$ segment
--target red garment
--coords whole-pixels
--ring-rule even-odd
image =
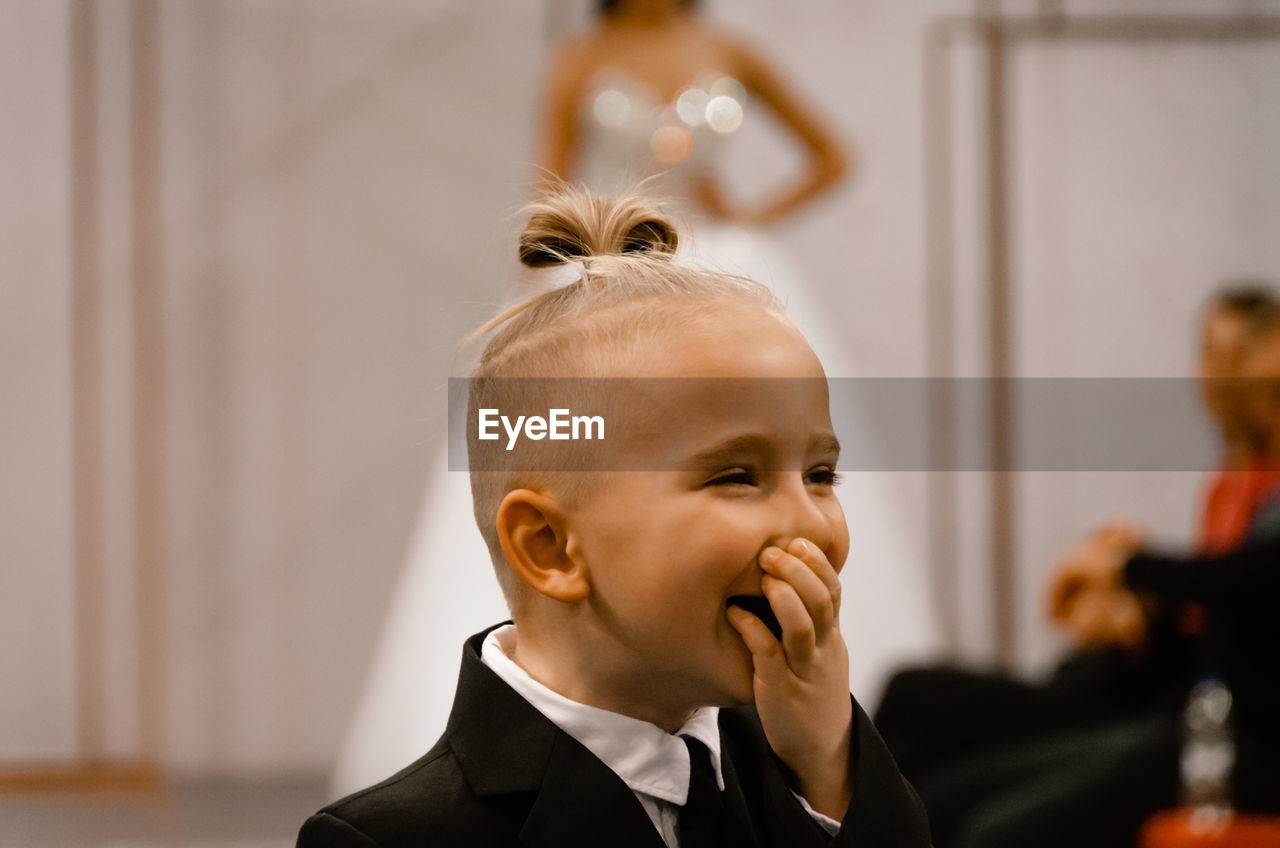
[[[1250,524],[1257,510],[1280,492],[1280,468],[1258,457],[1252,457],[1244,463],[1227,463],[1212,479],[1204,505],[1198,540],[1198,552],[1203,555],[1228,553],[1241,546],[1247,538]]]
[[[1258,509],[1280,494],[1280,468],[1255,455],[1244,462],[1228,460],[1212,479],[1207,492],[1199,530],[1197,550],[1200,555],[1228,554],[1243,545],[1248,536],[1250,525]],[[1177,626],[1182,633],[1193,636],[1203,634],[1208,616],[1203,604],[1185,603],[1178,609]]]

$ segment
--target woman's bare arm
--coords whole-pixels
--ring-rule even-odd
[[[564,46],[552,62],[545,88],[541,127],[539,164],[543,170],[538,180],[540,190],[549,188],[559,181],[572,179],[576,168],[581,134],[578,118],[578,107],[589,71],[591,51],[585,42],[577,41]]]
[[[836,136],[825,123],[758,54],[744,44],[728,41],[725,46],[734,69],[733,73],[749,92],[774,113],[785,127],[791,131],[808,153],[807,170],[802,176],[754,208],[734,214],[712,185],[705,186],[706,200],[712,208],[719,201],[726,218],[735,218],[752,225],[772,224],[798,210],[841,179],[850,167],[849,158]]]

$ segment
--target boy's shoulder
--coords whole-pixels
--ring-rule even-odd
[[[565,830],[571,819],[563,814],[570,805],[585,815],[572,823],[576,828],[597,827],[597,834],[618,826],[618,799],[630,800],[641,823],[652,830],[643,811],[625,788],[624,784],[579,744],[548,720],[480,660],[480,648],[488,630],[466,641],[453,708],[443,736],[425,755],[389,778],[326,806],[306,821],[298,837],[298,848],[328,848],[334,846],[393,848],[424,845],[513,846],[525,836],[540,834],[545,844],[589,845]]]
[[[446,737],[419,759],[383,781],[327,805],[305,822],[298,836],[298,848],[324,848],[328,846],[393,848],[426,845],[515,845],[520,829],[521,807],[528,808],[527,800],[517,793],[507,799],[479,796],[464,772],[458,756]]]

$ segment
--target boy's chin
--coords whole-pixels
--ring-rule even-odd
[[[741,657],[735,657],[733,662],[734,670],[731,681],[727,681],[725,695],[731,702],[723,706],[737,706],[753,704],[755,699],[754,686],[754,667],[752,663],[750,654],[746,649],[744,644]]]
[[[739,690],[732,693],[730,697],[731,703],[725,705],[729,707],[747,706],[754,705],[755,698],[754,689],[748,680],[746,685]]]
[[[701,706],[711,706],[723,708],[730,708],[754,705],[754,692],[749,679],[744,683],[737,682],[727,686],[722,684],[716,687],[714,693],[710,693],[705,697]]]

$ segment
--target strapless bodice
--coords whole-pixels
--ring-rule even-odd
[[[664,175],[664,192],[678,199],[686,199],[688,179],[713,167],[723,155],[725,139],[739,129],[744,121],[747,98],[743,85],[728,75],[711,69],[698,75],[671,101],[663,100],[663,95],[621,68],[606,68],[596,73],[580,106],[582,177],[589,187],[605,193],[614,193],[637,181],[658,174]]]

